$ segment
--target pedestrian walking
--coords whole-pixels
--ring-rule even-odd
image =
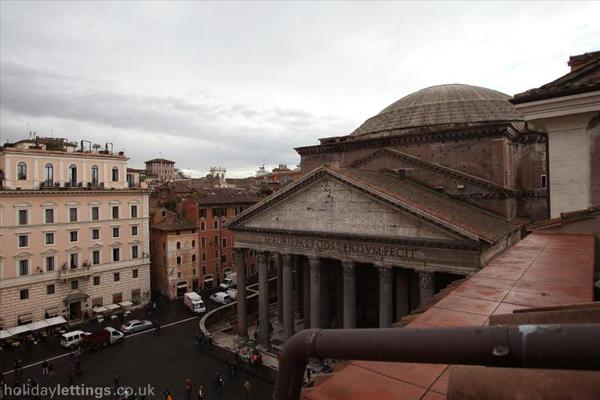
[[[198,390],[198,395],[197,400],[207,400],[205,399],[204,386],[202,385],[201,384]]]
[[[48,361],[46,360],[44,360],[42,364],[42,376],[47,376],[49,373],[48,367],[49,369]]]
[[[243,388],[244,400],[248,400],[249,398],[251,387],[251,386],[250,382],[246,379],[243,385]]]
[[[168,389],[164,392],[165,396],[165,400],[174,400],[174,397],[173,396]]]
[[[192,389],[193,391],[191,379],[187,378],[186,377],[185,382],[186,398],[189,400],[191,400],[192,394]]]

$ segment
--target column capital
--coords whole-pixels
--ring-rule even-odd
[[[309,263],[311,272],[313,272],[318,273],[321,262],[321,261],[320,257],[316,256],[308,256],[307,258]]]
[[[241,258],[245,257],[245,255],[246,249],[238,247],[234,247],[233,250],[233,256],[237,258],[237,257],[241,257]]]
[[[268,257],[268,252],[266,251],[257,251],[256,254],[256,258],[258,263],[267,263]]]
[[[433,280],[433,272],[425,271],[418,271],[419,273],[419,284],[420,288],[425,289],[433,289],[434,285]]]
[[[343,274],[350,274],[354,273],[356,266],[356,262],[352,261],[341,261],[343,272]]]
[[[391,267],[377,266],[378,271],[379,273],[380,281],[387,283],[389,283],[392,281],[393,273],[393,268]]]
[[[287,268],[292,268],[293,266],[294,259],[294,255],[292,254],[282,254],[282,256],[283,266]]]

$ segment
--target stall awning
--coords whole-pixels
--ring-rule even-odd
[[[43,320],[39,321],[33,322],[32,323],[25,325],[27,326],[33,331],[45,328],[49,326],[47,322]]]
[[[129,307],[133,305],[134,304],[130,301],[124,301],[119,303],[118,304],[122,307]]]
[[[94,307],[93,310],[94,313],[102,313],[108,311],[108,308],[101,306],[97,306],[99,307]]]
[[[58,317],[54,317],[46,319],[45,318],[45,322],[48,323],[48,326],[52,326],[59,325],[67,323],[66,319],[60,316],[56,316]]]
[[[77,293],[71,293],[67,295],[64,301],[67,304],[71,302],[85,300],[89,297],[87,294],[79,292],[75,292]]]
[[[0,330],[0,340],[3,339],[5,339],[13,335],[6,330]]]
[[[117,304],[110,304],[106,306],[107,309],[112,311],[113,310],[121,309],[119,308],[121,307]]]
[[[8,332],[12,335],[16,335],[28,332],[30,331],[30,328],[26,325],[23,325],[19,326],[7,329]]]

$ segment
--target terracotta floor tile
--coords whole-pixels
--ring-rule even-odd
[[[500,289],[511,289],[518,280],[498,279],[486,278],[478,274],[469,279],[472,283],[478,286],[490,287]]]
[[[440,301],[436,303],[435,307],[459,311],[468,312],[481,315],[488,316],[492,314],[494,310],[498,307],[499,303],[492,301],[480,299],[475,299],[457,295],[449,294]]]
[[[450,372],[448,367],[440,376],[436,381],[431,387],[430,390],[446,395],[447,393],[449,377]]]
[[[562,297],[557,297],[549,295],[545,295],[541,293],[537,293],[513,290],[507,296],[504,302],[507,303],[531,307],[540,307],[553,305],[568,304],[572,302]]]
[[[351,364],[394,379],[413,384],[427,389],[436,381],[447,367],[447,365],[437,364],[404,363],[388,362],[361,361],[356,361]]]
[[[307,399],[350,400],[418,400],[425,394],[426,389],[381,375],[376,373],[371,372],[365,369],[350,365],[341,372],[336,374],[315,389],[318,389],[308,395]]]
[[[494,301],[499,302],[510,292],[506,289],[501,289],[481,286],[471,283],[467,280],[466,282],[462,284],[453,291],[452,294],[460,295],[466,297]]]
[[[498,307],[493,313],[493,315],[502,314],[512,314],[514,310],[529,308],[530,307],[525,306],[507,303],[501,303]]]
[[[447,396],[434,392],[430,391],[426,393],[426,394],[423,398],[422,396],[422,400],[446,400],[447,398]]]
[[[476,314],[438,308],[434,306],[418,317],[416,319],[417,322],[433,325],[439,327],[449,327],[472,326],[481,326],[488,317]]]

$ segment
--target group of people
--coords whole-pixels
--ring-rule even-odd
[[[217,370],[213,384],[214,393],[220,396],[224,393],[225,387],[225,381],[219,370]],[[186,400],[193,400],[194,392],[194,388],[191,379],[187,378],[184,381],[186,396]],[[196,393],[196,400],[206,400],[208,395],[204,385],[200,384]],[[251,388],[250,382],[246,379],[242,386],[243,399],[245,400],[249,399]],[[164,393],[165,400],[174,400],[174,395],[168,388]]]

